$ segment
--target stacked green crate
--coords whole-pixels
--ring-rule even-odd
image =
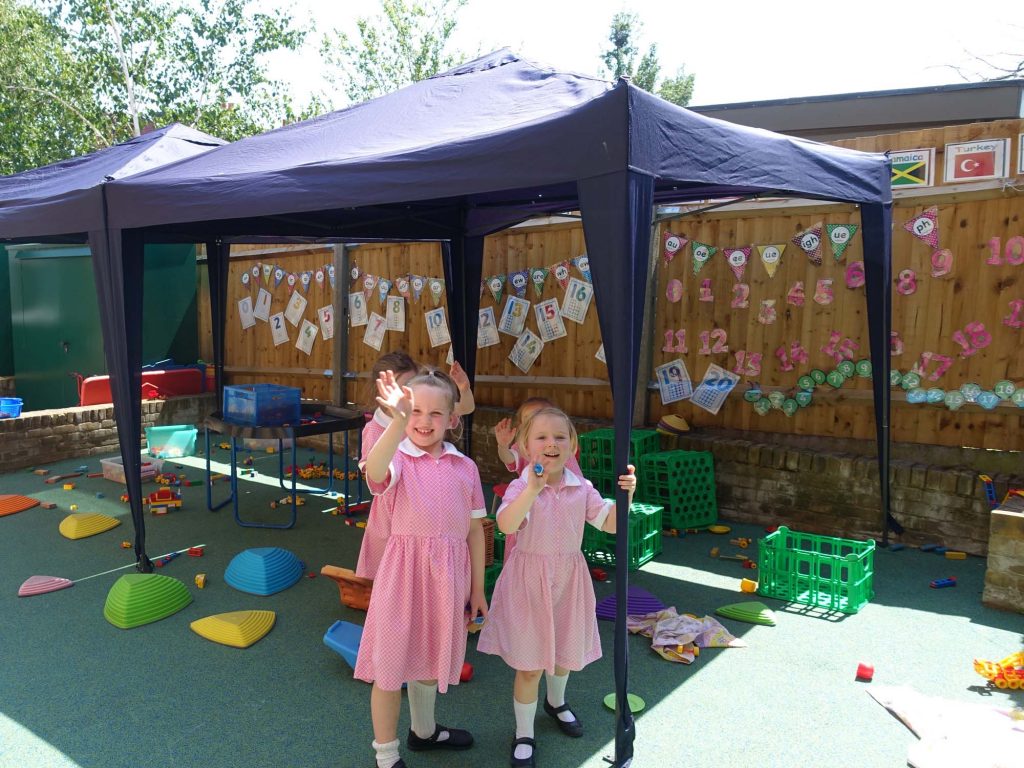
[[[663,510],[661,506],[636,502],[630,507],[629,520],[629,570],[636,570],[660,553],[662,549]],[[586,525],[582,545],[582,550],[587,561],[592,565],[614,566],[616,562],[615,549],[617,536]]]
[[[490,601],[492,596],[493,590],[503,565],[504,564],[496,559],[493,565],[485,567],[485,579],[484,583],[486,600]]]
[[[710,452],[677,450],[657,453],[648,453],[640,458],[637,497],[644,502],[664,506],[664,527],[680,530],[703,527],[717,523],[717,507],[713,457]]]
[[[579,444],[580,450],[579,463],[584,475],[604,497],[615,497],[618,474],[614,465],[615,430],[611,428],[602,428],[579,435]],[[628,458],[628,462],[639,468],[639,459],[646,454],[660,451],[660,434],[654,430],[632,430]]]

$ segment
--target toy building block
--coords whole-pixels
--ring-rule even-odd
[[[944,554],[947,559],[956,560],[962,560],[966,559],[967,555],[964,551],[947,550]]]
[[[357,610],[367,610],[372,590],[372,580],[356,576],[352,570],[329,565],[324,565],[319,573],[335,581],[338,585],[342,604]]]
[[[63,490],[65,491],[69,491],[74,490],[76,484],[72,483],[64,483],[63,486]]]
[[[41,502],[40,506],[44,509],[52,509],[56,508],[56,504],[52,502]]]
[[[957,578],[953,577],[934,580],[930,582],[930,587],[936,589],[940,588],[955,587]]]

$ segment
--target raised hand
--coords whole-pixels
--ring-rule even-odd
[[[497,423],[494,428],[494,432],[498,445],[504,447],[509,448],[514,440],[516,432],[513,426],[510,418],[504,418]]]
[[[465,392],[470,386],[470,382],[468,376],[458,361],[453,361],[449,373],[450,376],[455,383],[460,392]]]
[[[407,420],[412,411],[413,405],[413,394],[410,388],[399,385],[393,371],[388,370],[381,373],[376,383],[378,394],[376,401],[385,412],[392,418],[399,418],[403,421]]]

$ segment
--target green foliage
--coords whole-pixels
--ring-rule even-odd
[[[466,55],[458,51],[447,51],[449,40],[457,25],[457,14],[469,0],[434,0],[424,3],[413,0],[381,0],[382,15],[372,19],[361,16],[357,21],[358,40],[336,30],[322,39],[321,53],[328,67],[324,77],[344,92],[350,103],[356,103],[380,96],[453,67],[466,60]]]
[[[65,50],[63,32],[39,12],[11,0],[0,0],[0,72],[4,73],[0,86],[0,174],[10,174],[104,146],[108,143],[102,114],[78,98],[87,81],[84,72]]]
[[[675,77],[666,79],[659,88],[660,66],[657,54],[657,46],[652,44],[637,62],[640,51],[638,43],[643,24],[635,13],[618,12],[613,17],[607,39],[611,46],[600,55],[607,72],[613,80],[623,76],[629,77],[635,85],[681,106],[688,104],[693,92],[695,75],[685,73],[685,68],[681,66]]]

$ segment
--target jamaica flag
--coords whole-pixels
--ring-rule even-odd
[[[892,162],[891,181],[891,187],[922,186],[931,186],[932,182],[931,175],[933,158],[930,151],[922,150],[915,151],[895,152],[889,154]]]

